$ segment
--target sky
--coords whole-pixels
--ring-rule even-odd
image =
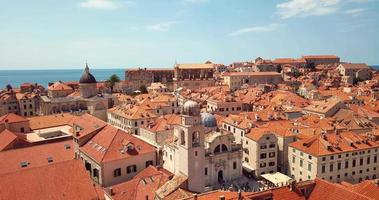
[[[229,64],[233,62],[252,60],[259,56],[268,59],[283,57],[298,57],[311,54],[334,54],[340,56],[342,61],[355,62],[363,62],[369,64],[379,64],[379,0],[61,0],[0,0],[0,69],[52,69],[83,68],[86,61],[94,68],[159,67],[171,67],[176,63],[202,63],[209,60],[215,63]]]

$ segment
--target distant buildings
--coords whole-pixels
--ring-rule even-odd
[[[378,163],[378,155],[379,144],[373,135],[360,135],[349,132],[344,132],[340,133],[336,133],[324,133],[305,139],[297,141],[289,145],[289,152],[288,156],[289,164],[289,174],[298,181],[305,180],[312,180],[318,177],[333,182],[347,181],[351,183],[357,183],[369,179],[375,179],[379,176]]]
[[[97,82],[95,78],[89,71],[88,64],[86,67],[79,81],[79,91],[75,91],[69,86],[63,83],[59,82],[55,83],[48,88],[48,96],[41,96],[40,109],[40,115],[46,115],[63,112],[80,112],[84,111],[96,116],[101,119],[106,120],[107,115],[106,112],[107,109],[112,106],[113,102],[113,98],[110,94],[102,93],[98,92],[97,86]]]
[[[310,67],[314,66],[314,67],[318,65],[337,65],[340,63],[340,59],[338,56],[332,55],[305,55],[307,56],[302,56],[303,60],[304,58],[306,62],[308,67]]]
[[[229,86],[230,90],[235,90],[241,88],[241,86],[245,84],[249,85],[262,84],[278,84],[282,82],[283,80],[281,74],[276,72],[230,72],[224,74],[224,83]]]
[[[338,72],[343,76],[342,79],[342,81],[346,83],[353,84],[357,81],[363,81],[371,79],[372,75],[372,71],[366,64],[362,63],[355,63],[357,64],[349,63],[341,63],[337,68]]]

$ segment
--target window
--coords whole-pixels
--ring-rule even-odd
[[[131,165],[127,167],[127,171],[128,175],[129,173],[133,173],[137,171],[137,169],[136,165]]]
[[[375,154],[374,159],[374,163],[377,163],[377,156]]]
[[[322,165],[322,168],[321,173],[325,173],[325,165]]]
[[[312,167],[312,163],[308,163],[308,171],[311,171]]]
[[[360,158],[360,164],[362,167],[363,163],[363,158]]]
[[[348,168],[349,164],[349,162],[347,161],[345,161],[345,168]]]
[[[114,177],[122,176],[121,175],[121,168],[118,168],[114,170]]]
[[[145,167],[147,167],[151,165],[153,165],[153,161],[151,160],[145,162]]]
[[[337,170],[340,170],[341,169],[341,165],[340,161],[337,165]]]
[[[266,149],[267,147],[267,145],[262,145],[261,144],[260,149]]]
[[[303,159],[300,159],[300,167],[303,167]]]
[[[326,157],[324,157],[323,156],[322,161],[325,161],[326,159]]]
[[[265,153],[261,153],[260,156],[261,159],[265,159],[267,156],[267,154]]]
[[[237,162],[233,162],[233,169],[235,170],[237,167]]]
[[[294,155],[292,158],[292,162],[295,163],[296,159]]]
[[[334,160],[334,156],[330,156],[330,160]]]
[[[208,174],[208,168],[205,168],[204,171],[205,176],[209,175]]]
[[[355,167],[356,165],[356,160],[353,160],[352,167]]]
[[[269,166],[275,166],[275,162],[269,162]]]
[[[273,143],[269,145],[269,148],[275,148],[276,144],[274,143]]]
[[[353,170],[352,175],[355,175],[355,171],[354,172]]]
[[[185,145],[185,134],[183,130],[182,129],[180,133],[181,135],[181,145]]]
[[[312,158],[311,154],[310,156],[309,154],[308,159],[311,160]]]
[[[23,126],[20,130],[21,133],[24,133],[25,131]]]
[[[370,157],[367,157],[367,164],[370,164]]]
[[[270,159],[271,158],[275,157],[275,152],[270,152],[269,155]]]
[[[260,162],[260,166],[261,168],[266,167],[266,163],[262,162],[261,164]]]
[[[333,170],[333,164],[330,164],[329,171],[332,172]]]

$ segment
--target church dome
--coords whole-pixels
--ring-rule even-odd
[[[198,103],[194,101],[190,100],[186,102],[185,102],[183,106],[183,114],[188,115],[194,116],[195,115],[199,115],[200,113],[200,109]]]
[[[215,117],[216,116],[211,115],[213,114],[207,113],[201,113],[201,123],[206,127],[216,127],[217,125],[217,121]]]
[[[86,63],[86,67],[84,72],[81,77],[79,81],[79,83],[97,83],[97,82],[94,76],[89,72],[89,68],[87,64]]]

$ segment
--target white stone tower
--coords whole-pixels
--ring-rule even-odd
[[[204,174],[205,151],[204,148],[204,128],[201,123],[200,108],[196,102],[192,101],[187,101],[183,106],[182,114],[181,116],[182,120],[180,125],[175,126],[174,131],[175,136],[178,138],[178,144],[177,142],[178,151],[176,155],[176,166],[178,171],[182,173],[188,177],[188,190],[195,192],[203,192],[205,187]]]

